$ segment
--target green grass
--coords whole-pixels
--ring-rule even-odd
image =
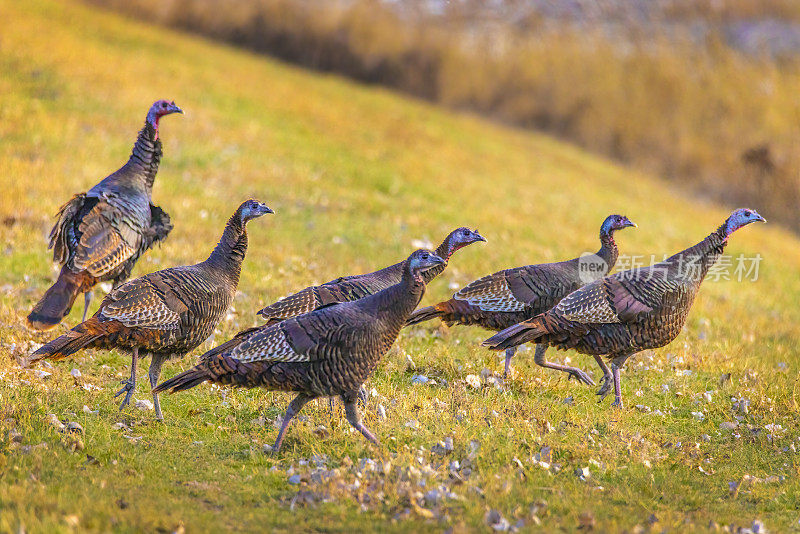
[[[176,227],[164,245],[141,259],[133,274],[204,259],[239,201],[255,195],[278,212],[250,224],[251,241],[233,317],[219,325],[218,342],[255,323],[254,311],[290,291],[343,274],[364,272],[405,258],[417,238],[438,242],[454,226],[477,226],[490,242],[460,251],[424,299],[428,303],[449,295],[448,286],[509,266],[561,259],[597,248],[597,226],[608,213],[623,212],[641,226],[618,234],[623,253],[663,256],[693,244],[718,226],[728,210],[687,198],[647,176],[635,174],[547,138],[508,129],[328,76],[314,75],[240,51],[92,11],[70,2],[0,0],[6,22],[0,45],[0,217],[0,511],[0,531],[143,531],[294,530],[341,532],[372,528],[390,531],[481,530],[490,509],[534,529],[573,531],[590,512],[599,531],[632,530],[655,514],[657,530],[703,530],[710,523],[748,525],[757,517],[775,532],[798,528],[798,456],[789,447],[800,435],[797,398],[800,241],[776,225],[746,227],[731,239],[730,253],[763,255],[758,282],[706,282],[682,334],[671,346],[630,359],[622,381],[629,408],[621,412],[596,402],[593,390],[533,365],[531,352],[520,352],[506,390],[468,388],[464,378],[485,368],[501,372],[501,361],[478,345],[487,333],[477,329],[425,327],[406,331],[367,385],[381,396],[367,407],[366,421],[383,442],[376,448],[351,431],[339,412],[330,417],[325,401],[310,404],[289,431],[280,457],[259,452],[276,437],[271,422],[285,409],[289,395],[259,391],[226,391],[206,386],[162,400],[167,423],[155,424],[151,412],[130,409],[120,413],[112,396],[130,361],[121,352],[89,351],[53,366],[47,379],[17,368],[12,358],[64,330],[39,335],[24,328],[24,316],[54,277],[45,239],[54,212],[72,193],[85,190],[124,161],[151,101],[171,97],[188,113],[162,121],[165,157],[155,186],[154,200],[171,213]],[[719,424],[734,419],[730,397],[746,397],[752,403],[736,438]],[[49,414],[83,425],[82,450],[46,421]],[[441,484],[461,497],[430,505],[417,495]],[[324,454],[332,479],[318,483],[304,460]],[[388,474],[358,473],[360,457],[391,463]],[[549,445],[558,473],[536,466],[530,458]],[[430,452],[432,445],[451,436],[456,450],[443,459]],[[446,380],[447,386],[411,386],[414,372]],[[567,356],[599,377],[590,358],[551,352],[558,361]],[[455,481],[446,467],[454,459],[472,471]],[[167,377],[193,364],[188,358],[164,366]],[[592,477],[582,482],[573,471],[587,465]],[[772,440],[763,429],[769,423],[783,426]],[[304,479],[299,487],[288,482],[290,467]],[[64,324],[74,326],[82,310],[77,305]],[[635,409],[637,403],[665,413],[662,417]],[[80,369],[88,392],[69,374]],[[11,429],[21,432],[21,444],[10,441]],[[378,402],[386,408],[386,420],[376,417]],[[320,424],[329,432],[320,439],[313,431]],[[150,398],[140,382],[136,398]],[[745,479],[733,495],[728,483]],[[473,439],[481,448],[470,456]],[[421,488],[415,468],[427,482]]]

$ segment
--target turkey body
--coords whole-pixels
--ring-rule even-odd
[[[600,226],[600,239],[601,247],[596,254],[554,263],[531,265],[502,270],[473,281],[454,294],[452,299],[414,311],[408,322],[409,326],[438,317],[447,325],[479,326],[491,330],[499,331],[531,318],[552,308],[563,298],[588,282],[607,274],[614,266],[620,253],[613,234],[616,230],[635,225],[626,217],[619,215],[609,215]],[[538,345],[533,359],[537,365],[562,371],[586,384],[595,383],[582,369],[548,362],[545,358],[546,345]],[[516,347],[510,347],[506,352],[504,375],[508,375],[511,360],[515,353]],[[598,360],[606,381],[611,373],[602,360]]]
[[[160,384],[154,391],[184,391],[207,381],[218,384],[250,388],[255,387],[299,393],[288,408],[274,448],[279,449],[289,421],[299,412],[303,405],[314,398],[338,396],[343,400],[348,421],[370,441],[378,442],[363,424],[355,404],[359,388],[374,371],[381,358],[394,343],[407,319],[422,297],[425,287],[424,271],[444,265],[444,260],[423,249],[413,253],[405,263],[401,280],[392,286],[358,300],[328,306],[278,323],[244,331],[228,342],[204,354],[198,365]]]
[[[139,354],[152,356],[149,374],[152,387],[157,384],[162,363],[166,358],[183,356],[198,346],[211,335],[229,307],[235,295],[247,246],[246,223],[251,219],[273,211],[259,202],[250,200],[241,205],[228,222],[219,242],[206,261],[193,265],[164,269],[124,283],[106,296],[94,316],[44,346],[20,362],[25,367],[43,358],[61,359],[85,348],[113,349],[120,348],[132,352],[131,377],[117,395],[127,393],[120,409],[128,404],[136,383],[136,367]],[[154,395],[156,417],[162,418],[158,396]]]
[[[403,261],[370,273],[340,277],[320,285],[308,287],[260,310],[258,314],[267,320],[267,325],[279,322],[287,318],[296,316],[324,306],[361,299],[397,284],[402,279],[404,267]],[[428,283],[441,273],[454,252],[472,243],[485,240],[479,233],[462,226],[450,233],[434,252],[446,262],[423,273],[424,281]]]
[[[58,279],[34,307],[27,319],[28,325],[33,329],[46,330],[57,325],[69,312],[77,295],[85,293],[84,322],[91,297],[91,290],[98,283],[111,280],[115,287],[128,278],[138,258],[155,244],[165,239],[173,227],[168,214],[152,203],[152,189],[162,155],[162,146],[158,134],[158,120],[164,115],[182,111],[172,103],[160,100],[151,107],[144,127],[139,133],[131,155],[125,165],[91,188],[88,192],[76,195],[59,210],[56,223],[50,233],[49,248],[53,249],[53,259],[61,268]]]
[[[642,350],[662,347],[673,341],[681,331],[702,282],[709,270],[723,253],[729,235],[738,228],[755,221],[765,221],[756,211],[742,208],[733,212],[723,225],[699,243],[649,267],[620,272],[588,284],[565,297],[551,310],[503,330],[485,341],[484,345],[496,350],[507,349],[526,342],[532,342],[565,350],[570,349],[599,358],[604,357],[610,360],[615,394],[614,406],[622,406],[619,371],[629,357]],[[606,381],[599,392],[603,397],[610,391],[611,382]]]

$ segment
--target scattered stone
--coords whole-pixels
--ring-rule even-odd
[[[67,432],[74,434],[83,434],[83,428],[80,423],[77,423],[73,421],[71,421],[67,424],[66,428]]]
[[[330,434],[327,428],[323,425],[317,425],[313,431],[313,432],[317,437],[321,439],[325,439],[329,437]]]
[[[416,368],[416,366],[414,362],[410,356],[406,353],[405,355],[406,361],[407,364],[410,369],[415,370]]]
[[[481,385],[481,379],[477,375],[471,374],[466,376],[465,381],[468,386],[474,389],[480,389]]]
[[[415,430],[419,429],[420,425],[419,421],[415,419],[408,421],[405,424],[406,427]]]
[[[44,380],[48,378],[53,374],[42,370],[35,370],[34,375],[38,378],[42,380]]]
[[[588,467],[579,467],[574,470],[575,475],[579,477],[582,481],[588,480],[592,476]]]
[[[704,413],[700,412],[691,412],[691,415],[696,419],[699,421],[703,421],[705,418],[705,417]]]
[[[653,410],[649,407],[650,406],[639,404],[635,406],[637,410],[638,410],[644,413],[649,413]]]
[[[377,412],[379,417],[381,420],[385,420],[387,418],[386,414],[386,410],[382,404],[379,404],[377,408]]]
[[[266,420],[264,416],[262,415],[257,418],[253,419],[250,421],[252,425],[263,428],[266,424]]]
[[[767,534],[768,531],[761,520],[756,519],[752,523],[750,530],[755,534]]]
[[[713,399],[712,395],[713,393],[713,391],[706,391],[703,393],[703,397],[706,402],[711,403]]]
[[[430,379],[427,376],[423,375],[414,375],[411,380],[412,385],[424,385],[428,383]]]
[[[15,427],[8,432],[8,436],[11,441],[17,443],[21,443],[23,440],[23,436]]]
[[[426,504],[431,505],[435,505],[441,500],[442,496],[441,492],[437,489],[433,489],[425,493],[424,497]]]
[[[508,520],[501,515],[499,511],[493,509],[488,512],[485,517],[485,521],[487,525],[495,531],[500,532],[505,532],[509,530],[511,526]]]
[[[721,430],[734,430],[738,427],[738,423],[736,422],[724,422],[719,425],[719,426]]]
[[[701,439],[705,442],[709,442],[711,441],[711,437],[707,434],[703,434],[702,436],[701,434]]]
[[[291,484],[296,485],[300,484],[301,480],[301,476],[298,474],[294,474],[296,475],[293,475],[288,478],[288,482]]]
[[[444,442],[444,447],[445,451],[450,452],[454,451],[454,446],[452,437],[447,437],[443,440]]]
[[[574,400],[573,396],[568,396],[568,397],[562,400],[562,404],[567,405],[574,405]]]
[[[87,405],[83,405],[82,412],[88,415],[97,415],[99,414],[99,410],[91,410]]]
[[[56,415],[51,413],[47,415],[47,422],[52,426],[58,431],[60,432],[64,430],[64,424],[60,421]]]
[[[152,401],[144,399],[140,399],[142,400],[137,400],[135,403],[135,408],[145,411],[153,410],[154,409],[154,405]]]
[[[749,409],[750,401],[747,399],[741,398],[737,399],[732,397],[732,406],[735,412],[736,410],[743,415],[747,415],[749,413]]]
[[[431,452],[437,455],[442,456],[446,455],[448,451],[445,448],[444,442],[440,441],[432,446],[431,448]]]
[[[117,422],[112,425],[112,427],[116,430],[128,431],[131,429],[126,424],[121,422]]]

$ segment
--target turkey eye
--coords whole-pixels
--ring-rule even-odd
[[[162,108],[166,108],[167,106],[166,102],[162,102],[161,105]]]
[[[464,230],[463,229],[462,234],[466,236],[467,234],[468,236],[469,232],[468,230]]]
[[[747,217],[751,216],[751,212],[749,210],[745,210],[744,215]]]

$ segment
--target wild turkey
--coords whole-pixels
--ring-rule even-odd
[[[169,215],[151,202],[152,189],[162,154],[162,147],[158,132],[159,120],[166,115],[183,112],[175,103],[160,99],[149,108],[144,126],[139,133],[128,162],[85,193],[78,194],[60,208],[56,223],[50,233],[49,248],[54,250],[53,259],[62,267],[58,279],[35,306],[27,318],[28,326],[38,330],[46,330],[54,327],[68,314],[78,294],[85,293],[85,304],[82,321],[85,321],[92,294],[92,288],[99,282],[112,280],[115,287],[128,278],[138,258],[156,243],[165,239],[172,228]]]
[[[476,325],[492,330],[501,330],[550,309],[564,297],[584,284],[608,273],[617,262],[618,250],[614,237],[615,230],[637,226],[626,217],[621,215],[609,215],[600,226],[601,247],[595,256],[588,255],[556,263],[531,265],[503,270],[474,281],[460,290],[449,300],[417,310],[410,317],[408,326],[439,317],[447,324]],[[546,345],[537,345],[534,360],[540,366],[567,372],[570,379],[574,377],[587,384],[594,385],[592,379],[580,369],[548,362],[545,358]],[[508,375],[511,359],[516,351],[516,347],[511,347],[506,351],[504,376]],[[598,358],[598,362],[606,375],[610,372],[604,362]]]
[[[338,278],[321,285],[308,287],[292,295],[286,297],[256,312],[267,319],[266,325],[274,324],[287,318],[296,316],[333,303],[345,302],[359,299],[395,285],[402,277],[405,262],[400,262],[374,272]],[[442,272],[453,253],[463,247],[478,241],[486,241],[478,232],[462,227],[451,232],[434,252],[438,256],[445,260],[445,264],[429,270],[424,275],[426,284]]]
[[[709,269],[722,254],[731,233],[747,224],[766,220],[753,210],[741,208],[733,212],[719,228],[699,243],[663,261],[645,268],[623,271],[588,284],[564,298],[551,310],[506,329],[482,343],[495,350],[507,349],[529,341],[565,349],[574,349],[581,353],[610,358],[615,395],[614,406],[622,407],[620,383],[620,369],[629,357],[642,350],[661,347],[671,342],[681,331],[696,294]],[[599,393],[603,398],[609,392],[611,381],[606,380]]]
[[[128,404],[135,388],[137,362],[140,351],[152,356],[149,372],[151,387],[156,387],[163,361],[170,357],[183,357],[210,336],[230,305],[235,295],[248,241],[245,225],[251,220],[273,211],[256,200],[248,200],[239,207],[228,222],[220,240],[208,259],[198,265],[175,267],[155,272],[122,284],[106,296],[94,316],[44,346],[19,362],[24,368],[41,359],[61,359],[85,348],[124,349],[132,352],[131,376],[115,396],[127,393],[120,410]],[[154,395],[156,418],[162,419],[158,396]]]
[[[375,369],[380,359],[393,344],[406,320],[422,298],[426,282],[425,273],[445,264],[444,259],[424,249],[416,250],[404,263],[401,279],[394,285],[359,300],[331,305],[270,326],[264,326],[243,334],[203,355],[198,365],[166,381],[155,388],[154,392],[187,390],[205,381],[240,387],[262,387],[270,390],[293,391],[299,393],[289,405],[273,449],[279,451],[288,424],[308,401],[322,396],[339,396],[344,403],[347,420],[371,442],[377,443],[375,436],[363,425],[356,404],[359,388]]]

